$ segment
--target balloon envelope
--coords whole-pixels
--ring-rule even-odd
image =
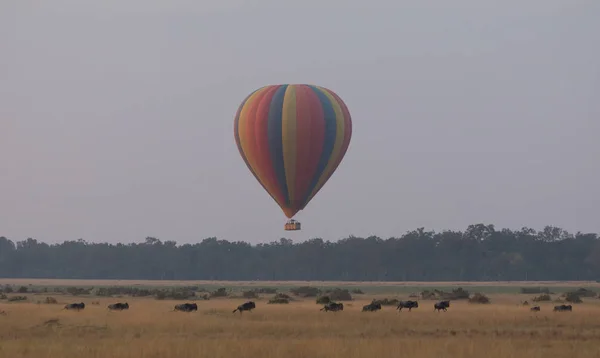
[[[352,131],[351,116],[345,103],[333,91],[319,86],[283,84],[265,86],[254,91],[239,106],[234,122],[234,136],[241,156],[256,179],[278,204],[288,218],[293,217],[298,211],[302,210],[324,185],[339,165],[349,147]]]

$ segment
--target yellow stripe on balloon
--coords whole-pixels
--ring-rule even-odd
[[[335,164],[340,154],[343,144],[345,127],[343,110],[335,98],[328,91],[321,87],[316,86],[330,101],[335,114],[336,126],[336,135],[333,150],[328,160],[327,165],[323,171],[315,187],[306,202],[310,201],[318,191],[334,169]]]
[[[297,144],[296,131],[297,116],[296,107],[296,87],[290,84],[287,88],[284,96],[282,112],[282,134],[283,150],[284,166],[289,199],[288,206],[294,206],[295,194],[296,159],[296,148]]]

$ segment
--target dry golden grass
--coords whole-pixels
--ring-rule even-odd
[[[267,305],[265,299],[258,299],[256,311],[232,314],[232,310],[245,300],[229,299],[198,301],[199,311],[190,313],[172,312],[175,301],[158,301],[151,299],[109,299],[56,296],[61,304],[55,305],[28,303],[0,303],[0,310],[8,314],[0,317],[0,357],[62,358],[101,357],[129,358],[146,357],[182,358],[189,357],[252,357],[261,358],[284,357],[288,358],[323,357],[331,358],[378,357],[450,357],[504,358],[511,357],[545,358],[554,357],[600,357],[600,299],[591,299],[575,307],[573,312],[553,313],[553,303],[541,304],[542,312],[535,314],[529,312],[529,308],[517,305],[525,296],[513,295],[491,296],[493,303],[489,305],[476,305],[454,301],[448,312],[433,312],[433,301],[420,300],[420,307],[412,312],[397,312],[394,307],[385,307],[379,312],[361,312],[361,306],[370,302],[371,296],[347,303],[343,312],[320,312],[314,300],[296,301],[286,305]],[[119,301],[129,301],[130,311],[108,312],[106,305]],[[65,302],[86,302],[85,310],[78,312],[61,310]],[[46,296],[37,296],[33,299],[43,300]],[[99,301],[101,305],[92,305],[91,301]]]

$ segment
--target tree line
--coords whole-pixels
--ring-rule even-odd
[[[558,227],[548,226],[539,232],[530,228],[497,230],[493,225],[475,224],[462,231],[428,231],[423,228],[410,231],[399,237],[384,239],[374,236],[363,238],[353,236],[334,242],[316,238],[298,244],[282,237],[279,241],[254,245],[241,241],[230,242],[212,237],[195,244],[178,245],[175,241],[162,241],[150,236],[140,243],[121,244],[91,243],[81,240],[52,244],[43,243],[31,238],[16,243],[5,237],[0,237],[0,277],[7,278],[115,279],[178,280],[321,280],[352,281],[484,281],[507,280],[600,280],[600,241],[597,233],[570,233]]]

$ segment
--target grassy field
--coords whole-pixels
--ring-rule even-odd
[[[48,294],[29,295],[30,303],[0,303],[0,311],[7,313],[0,316],[0,357],[62,358],[123,357],[178,357],[258,357],[262,358],[281,357],[297,358],[312,357],[344,358],[361,357],[487,357],[491,358],[522,357],[534,358],[563,357],[600,357],[600,299],[588,298],[581,304],[574,305],[573,312],[553,313],[554,302],[541,303],[542,312],[533,313],[519,303],[533,295],[499,293],[490,295],[492,303],[488,305],[471,304],[461,301],[453,301],[448,312],[433,312],[433,301],[419,300],[420,307],[412,312],[399,312],[388,305],[378,312],[361,312],[362,305],[369,303],[374,295],[357,295],[354,301],[344,303],[344,312],[320,312],[313,298],[297,300],[285,305],[266,305],[268,294],[256,300],[256,311],[232,314],[232,310],[246,300],[225,298],[197,302],[199,310],[191,313],[173,312],[173,306],[181,301],[160,301],[150,298],[112,298],[57,296],[58,304],[37,304],[35,300],[43,300]],[[58,285],[71,286],[87,285],[98,286],[98,282],[28,282],[13,280],[10,284],[48,286]],[[563,283],[535,283],[534,286],[553,287],[594,287],[592,283]],[[110,312],[105,306],[118,301],[130,303],[130,311]],[[64,303],[86,302],[85,310],[78,312],[62,310]],[[110,282],[106,285],[144,285],[149,283]],[[317,283],[281,283],[285,286],[317,285]],[[324,286],[347,287],[348,283],[328,283]],[[203,286],[201,282],[195,281],[175,284]],[[217,286],[232,287],[232,283],[211,283]],[[368,283],[356,283],[357,287],[368,288]],[[276,287],[279,283],[265,284],[258,285]],[[0,280],[0,285],[6,284],[8,280]],[[443,282],[445,288],[453,285]],[[251,283],[238,283],[245,287]],[[429,283],[425,287],[438,287]],[[465,288],[470,287],[464,283],[459,284]],[[513,287],[528,286],[521,283]],[[409,287],[419,286],[410,282]]]

